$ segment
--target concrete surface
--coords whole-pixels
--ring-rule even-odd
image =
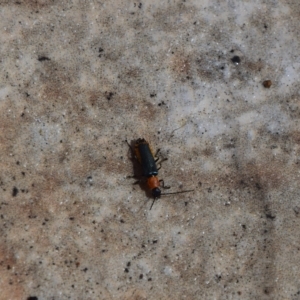
[[[0,161],[1,167],[0,234],[0,299],[134,299],[300,299],[300,210],[299,195],[300,129],[299,125],[300,107],[299,79],[300,67],[300,2],[296,0],[258,1],[207,1],[113,1],[1,0],[0,5],[0,115]],[[195,192],[162,197],[149,211],[151,200],[143,184],[134,186],[131,176],[137,167],[124,140],[132,141],[140,137],[145,138],[168,159],[162,166],[160,176],[173,191],[193,188]]]

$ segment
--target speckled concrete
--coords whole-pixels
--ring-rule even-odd
[[[300,4],[299,0],[255,1],[207,1],[103,1],[11,0],[0,2],[0,160],[1,168],[0,231],[0,299],[50,299],[121,299],[125,300],[162,299],[300,299],[300,170],[300,83]],[[134,179],[129,177],[140,167],[133,160],[125,139],[131,141],[143,136],[168,159],[162,166],[160,176],[173,191],[193,188],[195,192],[162,197],[149,211],[151,200],[143,184],[133,185]]]

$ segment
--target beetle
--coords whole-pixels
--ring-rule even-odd
[[[133,150],[130,144],[126,141],[131,150],[134,152],[136,158],[140,164],[143,172],[143,176],[147,178],[147,186],[151,191],[154,200],[153,201],[150,210],[151,210],[155,201],[164,195],[176,194],[190,192],[195,190],[187,190],[175,192],[167,193],[162,193],[160,188],[160,184],[162,181],[162,188],[169,188],[164,185],[164,181],[158,179],[158,171],[160,167],[158,169],[157,164],[158,159],[155,158],[160,150],[159,148],[155,155],[154,155],[148,142],[144,138],[140,138],[135,141]],[[165,160],[164,158],[160,163]]]

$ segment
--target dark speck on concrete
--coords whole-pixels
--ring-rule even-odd
[[[272,84],[272,81],[270,80],[266,80],[263,82],[263,86],[266,88],[270,88]]]
[[[277,217],[275,216],[274,216],[270,213],[266,213],[265,216],[266,214],[266,218],[273,220]]]
[[[19,191],[18,188],[14,187],[13,186],[12,195],[14,197],[16,197]]]
[[[44,61],[48,61],[51,59],[45,56],[39,56],[38,59],[38,61],[42,62]]]
[[[111,100],[111,99],[114,94],[115,93],[109,92],[105,92],[105,96],[107,100]]]
[[[231,59],[232,62],[237,65],[241,62],[241,60],[239,56],[233,56]]]

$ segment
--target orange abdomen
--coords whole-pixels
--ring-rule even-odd
[[[159,180],[157,176],[152,176],[148,178],[147,179],[147,184],[150,190],[152,190],[159,187],[160,185],[160,184]]]

